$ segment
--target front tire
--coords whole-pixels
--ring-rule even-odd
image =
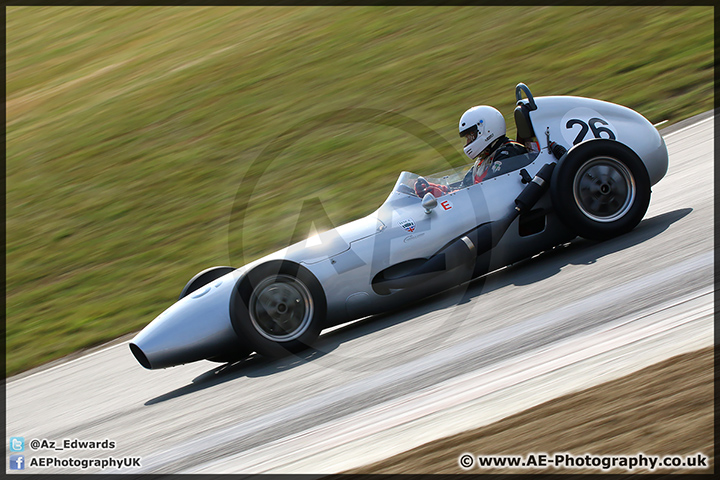
[[[554,169],[551,185],[551,198],[558,216],[565,226],[581,237],[593,240],[605,240],[629,232],[639,224],[648,209],[651,192],[649,176],[641,159],[628,147],[616,141],[605,139],[593,139],[573,147]]]
[[[237,334],[248,342],[258,353],[271,358],[278,358],[310,347],[320,334],[325,318],[326,304],[324,292],[316,278],[305,268],[292,262],[276,261],[258,266],[237,282],[231,301],[231,319]]]

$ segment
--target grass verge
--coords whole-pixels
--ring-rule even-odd
[[[572,94],[609,100],[640,111],[653,122],[676,121],[713,108],[713,8],[707,7],[10,7],[6,8],[6,260],[6,376],[141,328],[172,302],[188,278],[209,265],[239,265],[287,245],[296,229],[303,200],[317,198],[334,226],[370,213],[383,201],[401,169],[425,173],[446,169],[450,158],[464,163],[455,123],[467,107],[482,103],[494,105],[509,117],[513,108],[515,83],[526,82],[536,95]],[[314,119],[348,108],[395,113],[435,131],[442,141],[436,150],[401,127],[354,118],[312,123]],[[267,147],[277,145],[283,132],[300,130],[312,126],[287,146],[265,170],[250,167]],[[231,215],[237,199],[248,200],[250,208],[242,225]]]

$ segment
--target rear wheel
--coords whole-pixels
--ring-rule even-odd
[[[570,150],[565,158],[560,161],[554,170],[551,182],[551,197],[558,216],[564,224],[576,234],[585,238],[596,240],[602,240],[626,233],[635,228],[642,219],[648,208],[651,194],[649,177],[646,169],[640,158],[628,147],[616,141],[604,139],[595,139],[583,143]]]
[[[305,268],[291,262],[282,261],[261,265],[250,272],[237,283],[231,302],[231,318],[236,332],[250,344],[258,353],[270,357],[279,357],[310,347],[320,334],[325,316],[326,305],[324,293],[317,279]]]

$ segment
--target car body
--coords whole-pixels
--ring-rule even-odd
[[[505,160],[478,184],[462,184],[468,167],[424,176],[428,181],[450,187],[450,192],[437,198],[428,193],[421,199],[413,190],[418,174],[403,171],[385,202],[368,216],[314,236],[241,267],[214,267],[197,274],[184,288],[178,301],[158,316],[131,341],[130,348],[141,365],[152,370],[199,360],[234,361],[255,352],[274,358],[309,347],[324,328],[399,307],[411,301],[437,293],[581,236],[601,240],[628,232],[638,224],[648,208],[651,187],[665,175],[668,167],[668,151],[660,134],[646,118],[631,109],[600,100],[569,96],[534,97],[523,83],[516,87],[517,106],[514,113],[519,141],[529,146],[529,153]]]

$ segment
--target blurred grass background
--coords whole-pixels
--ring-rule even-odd
[[[7,376],[141,328],[174,301],[188,278],[210,265],[240,265],[289,244],[304,200],[317,197],[334,226],[373,212],[382,202],[402,169],[427,174],[465,163],[456,120],[470,105],[491,104],[511,119],[515,84],[525,82],[536,96],[564,94],[598,98],[634,108],[654,123],[667,119],[671,123],[713,108],[713,8],[703,7],[7,7],[6,12],[6,318]],[[437,150],[403,126],[393,127],[355,118],[322,124],[316,117],[347,108],[376,109],[422,124],[445,141]],[[290,137],[265,170],[251,164]],[[249,205],[243,224],[231,215],[238,202]]]

